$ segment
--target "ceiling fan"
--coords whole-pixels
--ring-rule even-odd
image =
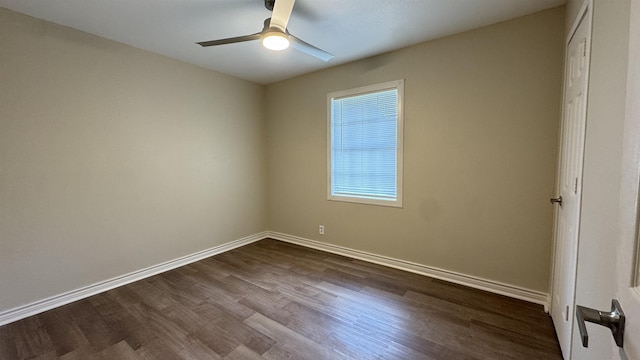
[[[292,35],[288,32],[287,27],[293,8],[295,0],[265,0],[265,7],[272,12],[272,17],[264,20],[264,26],[262,31],[254,34],[223,39],[200,42],[196,43],[204,47],[222,45],[249,41],[261,39],[264,47],[273,50],[283,50],[289,47],[289,45],[295,49],[326,62],[333,58],[333,55],[306,42]]]

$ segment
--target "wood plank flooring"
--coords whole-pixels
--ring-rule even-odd
[[[273,240],[267,239],[10,324],[0,327],[0,359],[303,359],[562,359],[551,321],[541,306],[385,267]]]

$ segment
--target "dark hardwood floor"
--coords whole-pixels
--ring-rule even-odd
[[[0,327],[0,359],[373,359],[562,359],[551,321],[541,306],[397,270],[273,240],[264,240],[13,323]]]

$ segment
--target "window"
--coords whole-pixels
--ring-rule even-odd
[[[331,93],[328,96],[328,199],[369,204],[402,207],[402,154],[403,132],[403,101],[404,79],[391,82]]]

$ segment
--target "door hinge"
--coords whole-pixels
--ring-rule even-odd
[[[587,45],[587,40],[585,37],[583,40],[582,52],[582,56],[585,57],[586,57]]]
[[[578,177],[575,178],[574,187],[574,194],[577,194],[578,186]]]

